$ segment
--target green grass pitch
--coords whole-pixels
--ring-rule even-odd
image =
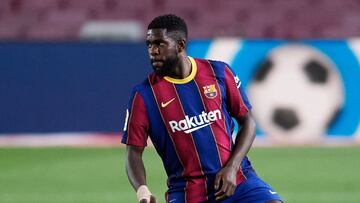
[[[7,203],[125,203],[136,202],[135,194],[126,177],[124,166],[124,148],[0,148],[0,203]],[[286,202],[301,203],[360,203],[360,148],[350,147],[348,148],[253,148],[249,155],[258,174],[275,188],[282,196]],[[165,180],[165,173],[159,158],[153,148],[149,148],[144,152],[145,164],[147,169],[148,185],[160,202],[164,202],[164,193],[166,189]]]

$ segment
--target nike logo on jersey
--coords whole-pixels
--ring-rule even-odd
[[[175,98],[172,99],[165,103],[161,102],[161,107],[164,108],[170,104],[171,102],[175,100]]]
[[[204,111],[200,114],[196,116],[189,117],[188,115],[185,115],[185,119],[180,120],[178,121],[174,121],[176,120],[169,121],[169,124],[173,133],[180,131],[182,131],[187,134],[207,126],[211,124],[215,121],[219,119],[222,119],[222,115],[220,110],[213,110],[215,111],[206,112]]]
[[[277,192],[270,190],[269,191],[272,195],[277,194]]]

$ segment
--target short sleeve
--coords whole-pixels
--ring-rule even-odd
[[[247,114],[247,112],[251,110],[252,107],[241,85],[241,82],[239,78],[230,68],[230,67],[226,66],[225,69],[225,73],[226,95],[226,99],[228,110],[229,111],[231,116],[237,119],[239,119],[243,116]]]
[[[125,123],[124,125],[123,134],[121,142],[124,144],[129,145],[141,147],[146,147],[147,143],[149,124],[148,118],[145,105],[143,98],[139,92],[134,90],[131,96],[126,113]]]

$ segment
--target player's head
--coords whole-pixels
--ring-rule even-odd
[[[148,48],[149,55],[151,60],[151,63],[155,71],[163,75],[166,75],[168,71],[178,63],[180,54],[185,54],[186,43],[187,41],[187,27],[185,21],[179,17],[175,15],[171,14],[159,16],[152,20],[148,26],[146,41]]]

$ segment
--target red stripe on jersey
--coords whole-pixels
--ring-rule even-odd
[[[196,60],[198,67],[198,73],[196,77],[195,76],[195,81],[198,87],[199,93],[201,96],[203,104],[207,112],[217,110],[221,110],[222,104],[222,97],[220,88],[212,68],[208,61],[204,60]],[[210,125],[212,131],[215,139],[222,166],[226,163],[229,158],[231,154],[231,139],[230,135],[228,135],[225,122],[225,117],[222,112],[222,119],[219,119]],[[213,98],[208,98],[205,94],[204,88],[206,88],[210,85],[215,85],[217,96]]]
[[[163,114],[161,112],[161,108],[158,101],[154,91],[154,89],[152,85],[153,84],[155,84],[156,78],[157,78],[155,74],[151,74],[150,76],[149,74],[148,80],[154,96],[157,106],[158,110],[159,110],[160,114],[165,126],[166,126],[167,132],[170,137],[171,140],[174,146],[175,146],[174,140],[173,139],[170,133],[170,132],[167,127],[166,124]],[[185,168],[183,163],[176,148],[174,148],[178,158],[180,162],[183,167],[184,168]]]
[[[184,119],[185,115],[180,99],[177,94],[175,86],[171,83],[166,81],[153,73],[149,78],[149,79],[153,92],[156,101],[161,115],[165,125],[174,145],[175,150],[184,168],[183,176],[190,176],[194,177],[199,176],[203,176],[204,174],[202,170],[200,161],[193,138],[191,133],[188,134],[182,131],[177,131],[173,132],[170,125],[169,121],[179,121]],[[196,199],[198,202],[207,200],[206,189],[206,179],[202,177],[200,182],[197,182],[198,186],[197,191],[190,191],[186,188],[186,199],[193,200],[191,199]]]
[[[231,115],[238,119],[245,115],[248,111],[249,111],[242,98],[234,78],[234,76],[230,69],[227,66],[225,69],[225,74],[226,92],[228,100],[228,104]]]
[[[200,191],[204,190],[203,189],[204,181],[206,184],[206,178],[204,177],[200,178],[193,178],[189,179],[186,185],[185,192],[185,197],[186,203],[197,203],[202,202],[205,200],[207,200],[206,193],[205,194],[206,199],[204,199],[204,193],[203,195]]]
[[[145,104],[142,97],[141,96],[138,92],[136,92],[133,99],[132,107],[130,111],[130,114],[128,122],[127,131],[127,139],[126,144],[131,145],[142,147],[146,146],[147,144],[148,130],[149,123],[146,110]]]

